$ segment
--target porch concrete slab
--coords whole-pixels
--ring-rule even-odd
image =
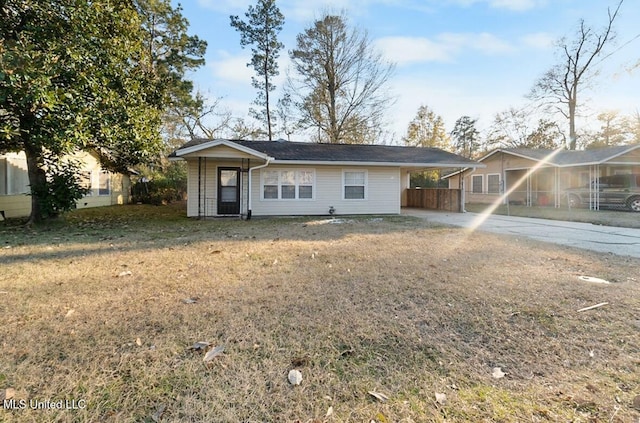
[[[527,237],[532,239],[599,252],[640,258],[640,229],[596,225],[588,223],[558,221],[554,220],[497,215],[482,215],[478,213],[453,213],[409,208],[401,210],[403,215],[418,217],[436,223],[495,233]]]

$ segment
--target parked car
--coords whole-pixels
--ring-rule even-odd
[[[569,207],[587,207],[598,198],[600,207],[623,207],[636,212],[640,212],[640,174],[621,174],[601,177],[597,180],[592,181],[590,185],[574,188],[570,188],[564,191],[567,197]]]

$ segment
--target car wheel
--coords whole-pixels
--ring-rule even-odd
[[[640,212],[640,197],[634,197],[630,199],[629,199],[627,203],[628,207],[631,211],[638,212]]]
[[[580,207],[581,204],[579,196],[572,194],[571,193],[568,197],[568,202],[569,208],[576,208]]]

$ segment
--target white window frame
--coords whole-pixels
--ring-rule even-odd
[[[343,169],[342,174],[342,199],[345,201],[368,201],[368,170],[358,169]],[[346,177],[348,173],[362,173],[364,177],[363,190],[364,188],[363,198],[346,198]],[[359,185],[347,185],[350,186],[361,186]]]
[[[112,191],[111,182],[111,176],[110,172],[104,170],[100,170],[98,173],[98,185],[97,190],[98,196],[110,196]],[[106,176],[106,188],[102,188],[101,185],[101,179]],[[100,192],[102,191],[107,191],[105,192]]]
[[[484,192],[484,179],[485,179],[483,174],[480,174],[476,175],[471,175],[471,185],[470,190],[471,194],[483,194]],[[476,191],[475,190],[474,178],[480,178],[480,192]]]
[[[0,157],[0,195],[9,195],[8,182],[9,179],[8,174],[8,169],[9,165],[7,159],[3,157]]]
[[[498,173],[492,173],[486,175],[486,193],[488,194],[499,195],[501,192],[501,181],[502,183],[501,175]],[[498,178],[497,191],[491,191],[490,189],[489,178],[493,176],[497,176]]]
[[[260,170],[260,201],[315,201],[317,185],[316,182],[316,172],[314,168],[268,168],[270,167]],[[264,198],[265,177],[268,172],[277,172],[278,176],[277,189],[277,198]],[[282,198],[282,187],[291,185],[289,184],[283,184],[284,180],[283,175],[284,172],[293,172],[295,181],[294,183],[295,189],[295,193],[294,198]],[[312,193],[311,198],[300,198],[300,186],[306,187],[311,185]],[[311,184],[301,183],[301,174],[304,172],[311,172],[312,178]]]
[[[93,182],[93,170],[86,170],[84,171],[80,171],[78,175],[79,183],[81,187],[87,189],[85,197],[89,197],[94,195]]]
[[[19,157],[17,158],[1,157],[0,160],[3,164],[0,166],[0,170],[3,174],[0,180],[2,187],[0,187],[0,195],[21,195],[30,193],[30,189],[28,177],[28,172],[26,168],[26,159]],[[24,168],[18,165],[16,162],[23,162],[19,164],[24,164]]]

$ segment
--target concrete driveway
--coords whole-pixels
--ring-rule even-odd
[[[458,213],[442,212],[418,209],[403,209],[401,214],[405,215],[423,218],[431,222],[462,227],[470,229],[474,227],[482,231],[526,237],[542,241],[605,253],[609,253],[640,258],[640,229],[625,228],[595,225],[587,223],[570,222],[542,219],[492,215],[483,220],[483,215],[476,213]]]

